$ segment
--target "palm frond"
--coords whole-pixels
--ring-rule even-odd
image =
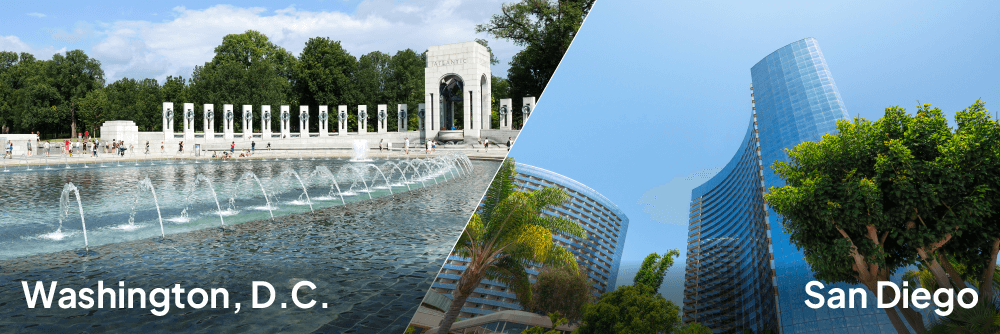
[[[582,239],[588,239],[588,233],[581,225],[567,218],[560,216],[545,215],[543,216],[534,217],[533,224],[544,227],[554,233],[565,236],[570,236]]]
[[[487,191],[482,211],[484,217],[492,217],[500,202],[507,198],[510,193],[514,192],[517,183],[514,158],[506,158],[498,170],[490,186]]]
[[[551,266],[570,269],[575,273],[579,273],[580,271],[578,263],[575,256],[570,251],[563,247],[558,245],[554,245],[550,249],[548,255],[543,263],[546,266]]]

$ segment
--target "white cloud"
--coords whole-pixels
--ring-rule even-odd
[[[51,59],[52,55],[58,53],[65,53],[66,49],[65,47],[58,49],[48,46],[40,49],[36,49],[24,42],[17,36],[12,35],[10,36],[0,36],[0,51],[26,52],[34,55],[36,59],[42,60],[47,59]]]
[[[104,30],[97,33],[103,37],[89,53],[103,63],[108,83],[127,76],[141,75],[162,80],[169,75],[189,77],[194,66],[210,61],[225,35],[242,33],[248,30],[256,30],[268,36],[272,42],[297,55],[309,39],[318,36],[340,41],[344,48],[356,57],[375,50],[390,53],[409,48],[421,53],[429,46],[467,41],[487,36],[474,33],[474,25],[487,22],[493,14],[499,11],[502,0],[448,0],[442,1],[416,0],[399,3],[395,0],[369,0],[360,3],[354,14],[335,12],[309,12],[292,6],[276,10],[257,7],[244,8],[227,5],[219,5],[204,9],[173,8],[173,18],[162,22],[126,21],[100,24]],[[521,48],[504,41],[491,41],[491,47],[504,64]],[[499,66],[500,70],[505,72],[507,66]]]
[[[644,212],[650,215],[651,220],[661,223],[684,226],[688,224],[688,220],[691,196],[691,191],[718,173],[722,168],[715,168],[698,171],[683,177],[676,177],[664,184],[659,185],[648,190],[640,197],[637,204],[641,205]]]
[[[46,17],[46,15],[41,13],[33,12],[31,13],[27,13],[28,16],[34,16],[32,17],[42,18]]]
[[[0,36],[0,50],[4,51],[23,52],[30,52],[32,48],[20,40],[17,36]]]

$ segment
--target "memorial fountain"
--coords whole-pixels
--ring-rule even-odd
[[[10,166],[0,177],[0,197],[6,201],[0,212],[0,290],[21,292],[21,280],[41,277],[68,286],[92,286],[98,279],[105,282],[126,281],[128,286],[150,289],[184,282],[192,286],[227,288],[233,300],[247,305],[238,314],[232,309],[171,310],[169,316],[152,317],[148,309],[27,309],[19,293],[0,294],[0,319],[0,323],[18,322],[37,331],[148,332],[199,324],[184,331],[211,332],[229,328],[251,328],[259,332],[402,332],[464,225],[500,163],[470,160],[461,154],[412,159],[371,159],[364,143],[353,156],[360,159],[205,160],[199,163],[174,159],[165,164],[149,159],[104,164],[106,168],[83,168],[82,164],[69,163],[53,168]],[[249,279],[270,282],[280,289],[290,289],[294,282],[308,280],[318,285],[307,296],[330,307],[249,309]],[[276,303],[293,303],[282,291]]]

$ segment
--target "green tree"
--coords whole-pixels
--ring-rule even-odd
[[[526,268],[535,264],[559,267],[570,267],[575,273],[579,270],[574,256],[569,251],[553,242],[552,233],[586,239],[585,229],[565,217],[541,214],[545,209],[565,202],[569,196],[560,188],[545,188],[530,192],[515,191],[516,175],[513,159],[509,158],[503,162],[486,193],[482,206],[473,216],[457,242],[453,252],[470,260],[456,285],[452,303],[439,328],[439,334],[448,333],[467,299],[483,278],[501,282],[528,299],[532,298]]]
[[[623,286],[605,295],[595,304],[585,305],[583,312],[583,325],[576,331],[581,334],[600,333],[638,334],[653,333],[669,333],[680,321],[678,307],[664,298],[652,288],[644,284],[633,286]]]
[[[103,72],[98,61],[88,57],[80,49],[53,56],[53,60],[45,61],[38,61],[31,55],[26,53],[0,52],[0,111],[0,124],[9,131],[18,132],[29,132],[40,131],[48,133],[75,131],[75,103],[89,92],[103,86]]]
[[[514,56],[510,63],[507,78],[510,82],[510,96],[529,96],[540,97],[544,89],[593,5],[594,0],[520,0],[519,2],[502,4],[501,13],[493,16],[490,22],[476,26],[476,33],[486,32],[489,36],[510,41],[525,48]],[[515,124],[523,124],[521,113],[514,113]],[[513,101],[515,110],[521,110],[521,101]]]
[[[492,97],[491,106],[491,120],[492,128],[497,129],[500,127],[500,115],[499,117],[500,100],[503,99],[510,98],[510,82],[505,78],[496,76],[492,76],[491,88],[492,90],[491,99]],[[513,112],[513,108],[512,110],[508,110],[508,112]]]
[[[79,100],[78,105],[78,117],[82,124],[82,127],[86,129],[96,136],[98,133],[97,131],[104,122],[109,120],[108,117],[110,114],[110,103],[104,89],[98,89],[90,92],[84,98]]]
[[[97,95],[91,97],[97,100],[86,99],[86,107],[97,107],[104,106],[108,108],[107,112],[102,112],[103,120],[125,119],[134,121],[141,131],[156,131],[162,129],[161,112],[163,98],[160,94],[160,88],[158,82],[153,79],[148,79],[137,80],[129,78],[123,78],[107,86],[103,91],[104,98]],[[180,106],[175,106],[176,110],[180,110]]]
[[[671,250],[662,256],[662,257],[656,253],[649,254],[644,260],[634,279],[634,285],[645,285],[657,290],[660,288],[667,270],[673,265],[673,259],[679,256],[678,250]]]
[[[568,319],[562,317],[562,315],[557,311],[553,312],[549,312],[548,316],[552,324],[548,331],[544,327],[538,326],[532,327],[523,332],[523,334],[561,334],[564,332],[556,329],[556,328],[565,324],[570,323]]]
[[[586,274],[567,268],[544,268],[531,286],[532,297],[528,303],[522,302],[525,309],[535,313],[546,314],[555,312],[574,322],[580,320],[582,315],[582,307],[595,299],[591,291],[593,284]]]
[[[424,102],[424,71],[426,64],[426,52],[419,54],[409,48],[398,52],[391,58],[388,65],[389,77],[386,86],[386,93],[390,111],[393,120],[397,119],[398,115],[397,104],[406,104],[408,109],[407,118],[408,129],[417,129],[419,120],[417,116],[418,105]],[[398,125],[394,121],[389,123],[389,131],[398,131]]]
[[[687,324],[679,327],[672,332],[675,334],[712,334],[713,332],[711,329],[696,322],[694,323]]]
[[[49,63],[47,76],[52,82],[51,86],[57,90],[62,101],[63,108],[68,108],[70,115],[70,133],[75,137],[76,129],[75,107],[78,100],[84,98],[90,91],[104,87],[104,74],[99,61],[88,56],[81,50],[73,50],[65,52],[65,55],[55,54]]]
[[[360,57],[358,61],[358,66],[354,76],[354,82],[356,86],[356,91],[355,104],[368,106],[367,127],[368,132],[374,131],[377,123],[376,109],[377,105],[386,103],[389,96],[387,89],[387,85],[390,80],[389,65],[391,56],[376,50]]]
[[[772,187],[764,197],[782,218],[782,226],[788,232],[791,242],[802,251],[816,278],[826,282],[861,283],[874,292],[878,281],[887,281],[896,270],[920,260],[934,276],[938,284],[945,287],[964,286],[964,282],[946,259],[950,257],[987,277],[993,276],[1000,233],[994,212],[998,208],[997,179],[1000,129],[977,99],[971,108],[956,113],[957,130],[952,132],[940,110],[926,105],[919,106],[916,115],[907,115],[901,107],[887,108],[883,118],[874,123],[860,118],[838,122],[838,133],[823,136],[819,142],[805,142],[788,151],[789,161],[775,163],[775,172],[787,182],[785,187]],[[923,331],[923,321],[917,312],[897,306],[907,322],[918,331]],[[898,333],[908,332],[895,310],[885,309]],[[985,279],[980,286],[985,295],[992,295],[992,279]],[[890,289],[882,295],[890,300],[894,298]]]
[[[313,106],[328,105],[331,109],[331,119],[336,119],[337,105],[349,105],[354,103],[357,94],[352,81],[353,75],[357,68],[357,60],[345,50],[342,47],[339,41],[334,41],[324,37],[309,38],[296,63],[295,90],[299,97],[300,104]]]
[[[297,105],[292,89],[297,60],[291,53],[269,41],[268,37],[257,31],[249,30],[241,34],[231,34],[224,37],[222,43],[215,50],[215,57],[203,66],[196,66],[192,74],[190,85],[190,95],[196,104],[212,103],[217,105],[215,119],[224,119],[221,104],[233,104],[237,120],[241,117],[241,105]],[[254,124],[260,124],[260,112],[254,112]],[[236,132],[241,131],[242,122],[235,122]],[[217,131],[221,131],[224,122],[217,122]],[[183,113],[175,113],[175,118],[180,118]],[[277,122],[278,117],[272,117],[272,122]]]

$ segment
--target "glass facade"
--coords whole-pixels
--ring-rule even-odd
[[[684,323],[697,322],[714,329],[716,333],[742,333],[745,328],[758,332],[777,329],[776,309],[766,222],[762,191],[761,166],[755,125],[752,121],[737,153],[716,176],[693,190],[685,271],[685,289],[683,315]]]
[[[614,203],[596,191],[572,179],[545,169],[519,163],[515,166],[518,182],[518,189],[522,191],[532,191],[548,187],[560,187],[571,197],[566,204],[546,210],[544,214],[559,215],[572,219],[584,227],[588,234],[588,240],[583,240],[554,234],[554,240],[574,254],[582,271],[588,275],[593,283],[593,293],[598,296],[615,288],[618,271],[628,225],[628,218]],[[459,318],[468,318],[500,311],[521,309],[513,292],[508,290],[502,283],[484,279],[480,285],[468,299]],[[450,297],[468,259],[454,255],[450,255],[431,288]],[[541,269],[541,267],[531,267],[528,272],[533,282]]]
[[[752,120],[741,148],[722,172],[692,192],[692,204],[684,316],[685,321],[698,321],[710,326],[717,333],[748,329],[758,331],[775,326],[783,333],[896,333],[884,311],[875,307],[873,300],[868,300],[867,308],[814,310],[804,305],[806,284],[814,278],[801,252],[792,245],[781,227],[780,219],[762,200],[763,191],[770,187],[783,186],[784,182],[774,172],[772,163],[788,159],[785,151],[804,141],[818,141],[823,134],[836,132],[836,121],[847,118],[847,112],[816,39],[806,38],[778,49],[752,67]],[[761,314],[750,314],[747,308],[731,302],[727,293],[737,288],[741,299],[747,294],[750,300],[742,303],[760,303]],[[835,284],[825,289],[855,287],[844,284]],[[758,261],[762,258],[771,260],[750,264],[744,261]],[[756,297],[772,295],[772,301]],[[730,325],[711,325],[711,321]],[[758,160],[751,163],[755,152]]]

